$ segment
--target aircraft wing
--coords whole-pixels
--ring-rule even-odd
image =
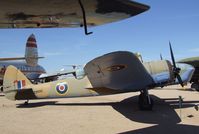
[[[0,16],[0,28],[40,28],[63,27],[79,27],[84,26],[84,14],[87,22],[86,26],[96,26],[117,21],[125,19],[139,14],[148,10],[149,6],[142,4],[129,0],[5,0],[1,1],[0,8],[1,9]],[[83,12],[85,9],[85,15]]]
[[[47,81],[52,81],[57,80],[58,75],[59,76],[71,74],[75,75],[76,71],[75,69],[71,69],[73,70],[68,70],[55,72],[47,74],[43,74],[37,79],[36,80],[36,81],[44,79],[45,79],[47,83]]]
[[[27,58],[23,57],[16,57],[12,58],[0,58],[0,61],[5,61],[18,60],[25,60]],[[37,59],[40,59],[45,57],[37,57]],[[35,58],[35,57],[34,56],[34,58]]]
[[[199,57],[193,57],[184,59],[178,61],[178,63],[184,63],[189,64],[195,67],[199,67]]]
[[[94,59],[92,61],[88,62],[84,68],[85,72],[93,87],[94,88],[103,88],[101,87],[112,89],[119,91],[126,91],[124,90],[133,91],[139,91],[140,89],[144,89],[154,84],[154,82],[152,78],[143,65],[140,61],[133,53],[124,51],[120,51],[116,52],[113,52]]]

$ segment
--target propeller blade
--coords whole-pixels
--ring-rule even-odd
[[[171,44],[169,41],[170,51],[171,57],[174,69],[175,67],[176,69],[176,65],[174,56]]]
[[[180,75],[178,73],[176,76],[178,80],[178,81],[183,88],[184,86],[184,85]]]
[[[173,71],[175,78],[177,78],[179,83],[183,88],[184,86],[184,85],[180,75],[181,68],[177,67],[176,64],[173,52],[172,47],[170,42],[169,41],[170,51],[171,57],[173,65]]]
[[[160,52],[160,59],[163,60],[162,54]]]

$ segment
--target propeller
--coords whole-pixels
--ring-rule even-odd
[[[180,73],[181,69],[176,66],[176,64],[173,52],[172,47],[170,42],[169,41],[170,51],[171,57],[173,65],[173,71],[174,77],[178,79],[178,81],[183,88],[184,86],[183,82],[180,75]]]

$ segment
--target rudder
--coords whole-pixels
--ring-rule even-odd
[[[4,77],[3,82],[3,87],[5,95],[8,99],[15,100],[15,96],[18,90],[22,90],[25,87],[32,84],[30,80],[28,80],[26,76],[19,70],[15,67],[11,65],[7,67]]]
[[[36,39],[34,34],[31,34],[27,40],[25,54],[26,63],[31,66],[36,66],[38,63],[38,51],[37,46]]]

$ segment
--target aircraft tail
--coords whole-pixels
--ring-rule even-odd
[[[45,57],[38,57],[38,51],[36,41],[34,34],[31,34],[27,40],[25,52],[25,57],[21,57],[5,58],[0,58],[0,61],[4,61],[19,60],[26,60],[26,63],[31,66],[36,66],[38,63],[38,59],[43,58]]]
[[[3,86],[4,91],[6,98],[13,100],[16,100],[17,93],[20,91],[27,89],[27,85],[28,86],[32,85],[31,81],[27,79],[27,78],[21,71],[14,67],[14,66],[11,65],[7,67],[4,77]]]
[[[31,66],[36,66],[38,63],[38,59],[40,58],[44,58],[42,57],[38,57],[38,51],[35,35],[33,34],[31,34],[27,40],[25,54],[25,59],[27,64]]]

